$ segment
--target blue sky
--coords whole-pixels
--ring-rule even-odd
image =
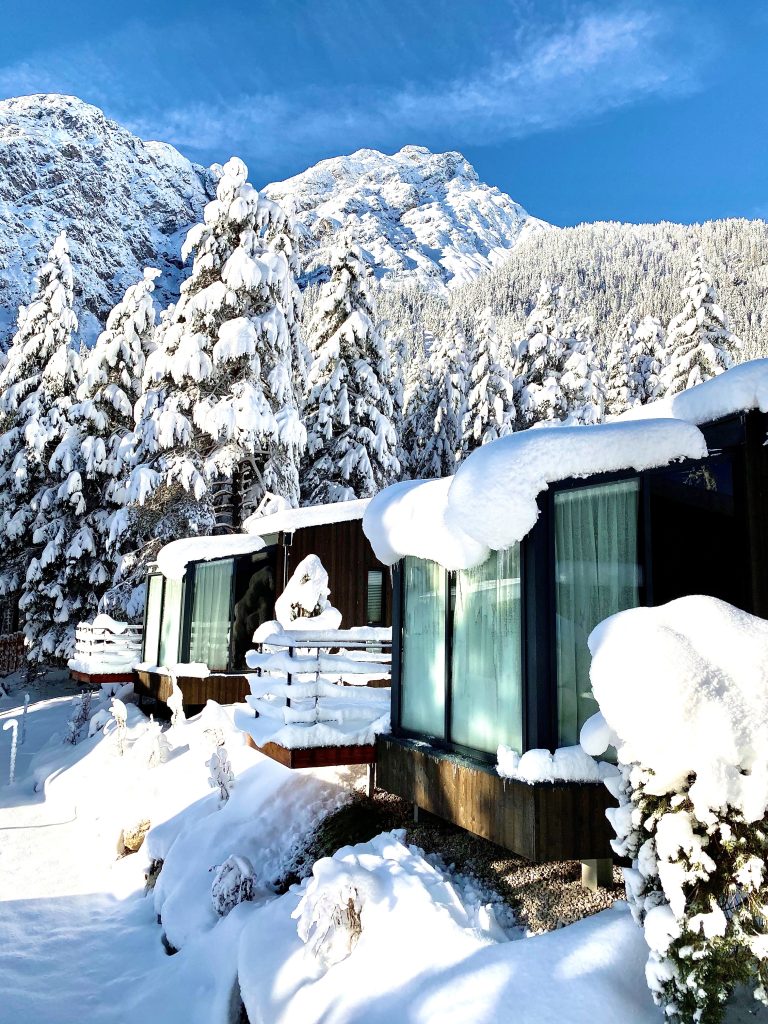
[[[239,154],[248,162],[255,185],[291,175],[320,159],[368,146],[391,152],[408,143],[463,151],[483,180],[500,187],[536,215],[562,225],[597,219],[693,221],[725,216],[768,216],[768,3],[736,2],[575,3],[568,0],[191,0],[74,1],[70,4],[3,0],[0,40],[0,97],[52,90],[76,94],[143,136],[171,142],[191,158],[207,164]]]

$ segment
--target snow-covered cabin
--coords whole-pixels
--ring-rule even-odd
[[[588,635],[599,622],[615,612],[638,605],[658,605],[687,594],[709,594],[768,619],[768,359],[736,367],[703,385],[598,426],[532,428],[488,444],[469,456],[450,479],[396,483],[375,497],[366,511],[363,528],[381,562],[393,567],[392,734],[378,739],[377,754],[378,784],[424,808],[535,860],[608,858],[609,827],[603,813],[611,798],[598,780],[602,769],[577,748],[581,726],[597,710],[590,688]]]
[[[253,515],[244,523],[245,533],[183,539],[171,542],[161,550],[147,580],[142,661],[134,676],[139,696],[167,700],[176,677],[188,707],[201,706],[210,698],[225,703],[243,700],[248,691],[245,657],[257,626],[275,617],[275,603],[297,565],[309,554],[318,555],[329,575],[332,602],[341,611],[343,627],[391,625],[391,586],[389,570],[376,558],[362,530],[362,518],[370,498]]]

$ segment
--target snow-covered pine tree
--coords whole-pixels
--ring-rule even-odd
[[[514,429],[515,411],[511,382],[499,361],[499,345],[495,321],[490,309],[486,308],[482,313],[470,338],[467,362],[470,369],[470,383],[463,429],[463,442],[464,454],[468,454],[478,446],[488,443],[509,433]]]
[[[14,512],[4,526],[12,545],[20,544],[30,556],[24,579],[20,608],[23,613],[28,657],[32,662],[64,657],[69,653],[75,622],[95,604],[89,585],[68,587],[68,577],[74,564],[86,578],[90,570],[88,529],[78,522],[86,511],[82,477],[76,464],[81,452],[81,438],[70,414],[81,375],[80,355],[71,338],[78,325],[73,309],[73,274],[64,232],[56,240],[47,261],[39,273],[37,295],[27,310],[13,343],[1,384],[3,413],[14,417],[15,453],[10,469]]]
[[[645,404],[657,398],[661,393],[660,377],[665,361],[665,349],[664,330],[659,320],[651,316],[644,316],[637,326],[629,354],[628,407]]]
[[[123,298],[110,312],[105,328],[84,360],[82,381],[77,393],[78,402],[72,409],[72,418],[77,421],[82,436],[80,470],[88,489],[88,511],[84,522],[91,528],[95,549],[91,581],[99,598],[106,589],[100,579],[105,572],[110,583],[122,555],[136,544],[129,529],[130,519],[127,507],[126,481],[132,467],[136,438],[134,431],[134,406],[142,392],[142,381],[147,357],[155,350],[156,307],[153,300],[154,282],[160,271],[147,267],[141,281],[129,287]],[[131,617],[131,611],[125,607],[127,596],[118,589],[108,596],[111,602],[110,612],[120,617]]]
[[[6,364],[0,376],[0,530],[4,539],[3,559],[0,568],[0,593],[7,595],[17,593],[23,585],[31,547],[32,501],[47,473],[45,454],[48,444],[48,424],[40,425],[41,408],[39,390],[43,371],[61,343],[68,340],[78,324],[72,310],[73,280],[66,239],[63,233],[57,237],[45,263],[37,273],[37,289],[29,305],[20,309],[17,330],[11,341]]]
[[[680,293],[685,308],[670,322],[667,333],[666,350],[667,362],[662,371],[662,384],[665,393],[674,394],[707,380],[723,372],[731,366],[741,346],[741,341],[730,329],[728,318],[718,304],[717,292],[712,278],[706,267],[702,250],[700,248],[695,254],[683,288]]]
[[[461,324],[456,320],[432,349],[429,367],[431,380],[424,404],[430,416],[431,430],[426,439],[419,475],[427,478],[446,476],[454,473],[464,453],[463,425],[466,412],[466,391],[467,369],[466,359],[467,339]]]
[[[179,301],[160,323],[157,349],[146,359],[144,393],[137,403],[137,455],[128,490],[139,520],[137,532],[154,543],[175,536],[212,532],[216,525],[216,507],[230,504],[234,479],[243,467],[252,467],[257,477],[256,490],[275,493],[295,505],[298,500],[298,461],[306,439],[299,415],[295,381],[301,379],[303,359],[299,330],[298,295],[293,271],[295,252],[289,250],[290,224],[278,205],[264,198],[247,181],[247,167],[234,157],[224,167],[215,198],[205,209],[204,222],[190,229],[181,255],[195,254],[191,275],[182,285]]]
[[[331,254],[331,277],[321,290],[309,330],[310,348],[313,360],[309,373],[305,419],[307,430],[307,450],[302,482],[302,497],[305,503],[314,504],[372,496],[399,476],[400,468],[396,453],[397,440],[393,423],[394,408],[391,392],[391,372],[382,336],[376,324],[368,270],[358,245],[342,241]]]
[[[606,406],[605,410],[607,415],[617,415],[626,410],[629,404],[630,387],[629,383],[630,369],[630,352],[635,344],[635,336],[637,329],[637,322],[633,306],[622,320],[612,340],[606,363]]]
[[[407,477],[408,473],[409,455],[404,446],[405,390],[405,376],[407,361],[407,343],[402,334],[392,332],[388,324],[382,326],[385,336],[385,347],[389,368],[388,389],[392,399],[392,423],[396,439],[396,455],[400,469],[399,478]]]
[[[524,332],[517,346],[518,362],[516,369],[515,392],[520,426],[528,427],[540,421],[566,417],[569,410],[569,389],[564,386],[561,380],[570,351],[569,343],[562,335],[558,314],[558,296],[550,281],[542,278],[533,309],[527,319]]]
[[[588,318],[582,318],[564,330],[566,353],[561,382],[566,398],[569,421],[590,425],[602,422],[605,410],[605,374],[595,347],[593,322]]]
[[[434,338],[429,334],[419,330],[414,335],[404,376],[403,399],[403,422],[401,438],[401,446],[406,455],[406,461],[402,468],[408,477],[419,478],[424,472],[424,453],[427,442],[431,435],[434,421],[434,410],[430,406],[428,401],[432,383],[429,369],[431,353],[435,345]]]

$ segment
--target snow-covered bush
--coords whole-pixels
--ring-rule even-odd
[[[218,788],[221,802],[225,804],[229,797],[235,779],[226,749],[223,745],[217,745],[206,764],[209,769],[209,785],[214,789]]]
[[[118,753],[122,756],[124,752],[127,729],[127,709],[124,703],[117,698],[111,698],[111,704],[110,713],[115,724],[116,740]]]
[[[72,713],[67,723],[67,732],[65,737],[65,741],[73,745],[77,744],[82,730],[86,723],[90,723],[92,695],[89,691],[84,691],[80,694],[72,699]]]
[[[145,731],[135,742],[131,752],[133,757],[146,767],[154,768],[166,761],[170,753],[170,747],[167,737],[160,724],[151,716]]]
[[[685,1024],[716,1024],[735,983],[750,984],[759,1000],[768,1003],[768,879],[765,874],[768,834],[768,623],[710,597],[686,597],[659,608],[638,608],[620,613],[603,622],[590,636],[592,686],[602,712],[583,727],[582,746],[594,756],[612,742],[617,750],[621,775],[607,781],[620,806],[608,813],[616,834],[614,852],[633,861],[625,872],[627,895],[635,919],[643,926],[650,953],[645,973],[654,998],[671,1020]]]
[[[247,857],[231,855],[220,865],[215,868],[215,873],[211,888],[211,899],[213,907],[218,916],[225,917],[237,904],[254,899],[254,891],[255,872],[251,863]]]
[[[275,600],[275,614],[278,622],[285,628],[302,624],[298,620],[310,619],[316,620],[322,617],[322,622],[306,623],[309,628],[337,629],[341,622],[341,614],[331,603],[329,599],[330,591],[328,574],[317,555],[309,554],[298,564],[280,597]]]
[[[362,915],[363,902],[359,889],[351,882],[339,877],[338,864],[329,858],[315,865],[314,876],[301,903],[293,915],[298,918],[297,929],[298,935],[321,966],[327,969],[347,958],[354,948],[362,932]]]

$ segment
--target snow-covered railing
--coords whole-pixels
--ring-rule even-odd
[[[251,693],[245,700],[259,720],[258,738],[261,743],[270,741],[291,749],[327,746],[349,746],[373,743],[376,734],[389,728],[391,657],[391,630],[387,628],[360,627],[346,630],[306,631],[282,630],[266,636],[246,658],[248,666],[257,673],[249,678]]]
[[[68,666],[71,671],[91,675],[124,675],[130,673],[136,664],[141,661],[143,626],[116,621],[105,615],[98,615],[92,623],[81,623],[76,627],[74,657],[68,661]]]
[[[0,635],[0,676],[6,676],[22,667],[24,660],[25,649],[24,634],[20,632]]]

